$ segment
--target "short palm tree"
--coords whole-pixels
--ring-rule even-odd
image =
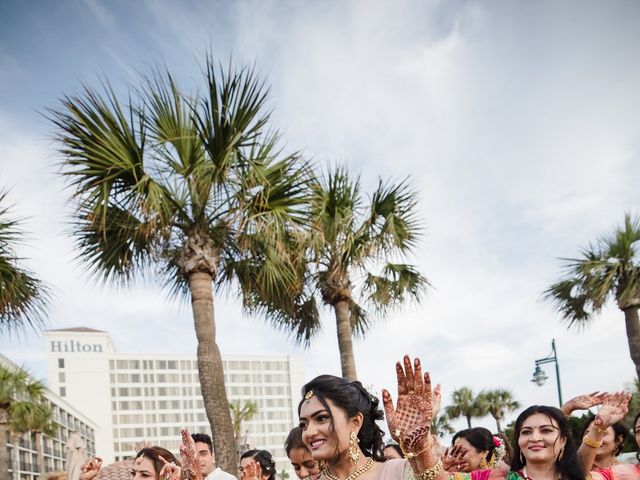
[[[35,447],[37,454],[37,469],[41,476],[45,474],[44,457],[44,453],[42,447],[42,434],[50,436],[55,435],[58,426],[53,419],[53,412],[51,408],[42,403],[42,398],[38,401],[22,401],[13,403],[10,409],[10,414],[9,429],[11,432],[15,451],[17,451],[20,437],[22,434],[31,432],[35,434]],[[14,455],[12,468],[14,480],[20,480],[18,464],[19,455]]]
[[[483,404],[485,410],[495,419],[498,433],[503,433],[501,422],[504,418],[506,412],[510,412],[520,408],[520,404],[514,399],[512,394],[510,391],[503,389],[494,389],[480,392],[478,398],[479,402]]]
[[[487,409],[481,398],[475,396],[471,388],[467,387],[462,387],[452,392],[452,403],[448,406],[445,409],[447,416],[451,419],[462,417],[466,419],[468,428],[472,427],[471,422],[471,418],[482,417],[487,414]]]
[[[60,171],[69,181],[75,206],[73,232],[80,258],[98,279],[127,284],[141,274],[155,272],[173,292],[190,297],[198,345],[197,358],[203,401],[213,435],[214,448],[221,468],[230,471],[237,466],[233,429],[225,388],[220,352],[215,339],[213,292],[236,284],[247,312],[259,310],[263,301],[269,300],[271,309],[277,304],[276,298],[287,298],[296,274],[287,259],[287,233],[305,218],[301,213],[307,194],[308,169],[297,154],[285,155],[279,150],[277,133],[266,131],[270,113],[265,108],[267,89],[251,69],[217,68],[211,57],[207,58],[205,94],[187,98],[169,74],[154,73],[123,105],[108,85],[102,94],[87,87],[80,96],[64,97],[60,109],[50,111],[64,159]]]
[[[431,428],[431,432],[440,437],[443,437],[455,433],[456,430],[452,427],[449,421],[449,418],[446,413],[432,418]]]
[[[552,285],[544,292],[545,298],[553,302],[568,326],[584,326],[592,320],[594,314],[598,314],[609,299],[615,300],[618,307],[624,314],[628,344],[631,358],[634,363],[639,380],[640,378],[640,323],[638,311],[640,307],[640,219],[627,214],[623,225],[582,250],[580,259],[564,259],[565,277]]]
[[[44,326],[46,318],[46,309],[49,298],[49,287],[24,266],[24,259],[19,257],[16,252],[16,248],[20,242],[24,241],[24,234],[20,227],[20,221],[11,215],[11,209],[7,202],[7,191],[0,191],[0,332],[18,330],[28,326],[34,328]]]
[[[33,405],[41,405],[44,391],[44,385],[37,381],[33,380],[27,371],[21,368],[12,368],[0,364],[0,471],[9,472],[7,443],[7,438],[9,430],[15,430],[17,419],[28,409],[33,410]],[[14,442],[14,477],[17,472],[15,467],[17,447]]]
[[[343,377],[354,380],[357,376],[352,340],[353,335],[364,335],[370,326],[371,317],[366,308],[375,310],[381,316],[409,299],[419,300],[429,284],[413,265],[400,263],[417,245],[421,230],[417,217],[417,204],[416,195],[407,182],[392,184],[380,182],[367,204],[363,199],[359,179],[351,176],[344,167],[330,170],[312,186],[309,236],[304,240],[308,255],[305,269],[302,294],[297,298],[297,309],[289,319],[278,317],[283,325],[294,332],[298,341],[306,345],[320,328],[320,316],[316,297],[321,298],[322,303],[333,308],[336,320],[338,343]]]
[[[242,423],[245,421],[249,421],[257,415],[258,411],[257,404],[250,400],[241,403],[238,399],[228,405],[231,411],[231,413],[236,445],[239,450],[242,444],[241,440],[242,436]]]

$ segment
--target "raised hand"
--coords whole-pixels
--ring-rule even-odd
[[[432,417],[432,392],[430,378],[428,372],[423,375],[419,358],[415,358],[413,369],[409,356],[405,355],[403,365],[398,362],[396,366],[398,389],[398,398],[396,407],[394,408],[391,396],[386,389],[382,391],[383,403],[390,433],[393,439],[398,443],[408,459],[430,447],[430,428]]]
[[[437,384],[433,390],[432,397],[432,413],[433,419],[437,417],[441,407],[442,397],[441,384]]]
[[[596,391],[591,393],[577,396],[568,401],[562,406],[562,410],[567,416],[576,410],[586,410],[595,406],[601,405],[608,394],[607,392],[602,392]]]
[[[80,480],[92,480],[97,476],[100,471],[102,464],[102,459],[97,456],[91,459],[81,466]]]
[[[189,432],[186,428],[182,428],[181,431],[182,442],[180,446],[180,452],[182,464],[182,469],[185,473],[185,478],[188,480],[202,480],[202,475],[201,473],[194,440]]]
[[[464,458],[468,450],[461,445],[457,444],[450,448],[446,449],[442,458],[443,468],[446,472],[455,473],[463,471],[468,465],[468,463]]]
[[[177,465],[173,462],[169,462],[160,455],[160,459],[164,464],[159,474],[159,480],[179,480],[183,479],[181,475],[182,471],[181,467]]]
[[[259,463],[253,461],[244,466],[244,467],[241,471],[240,480],[260,480],[262,473],[261,468]]]
[[[632,395],[625,392],[618,392],[613,394],[607,394],[603,400],[599,410],[594,420],[593,425],[600,430],[606,430],[611,425],[623,419],[628,411],[628,404]]]

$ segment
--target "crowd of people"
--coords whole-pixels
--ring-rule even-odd
[[[521,412],[515,421],[513,446],[504,435],[494,435],[486,428],[471,428],[455,433],[450,447],[445,448],[431,431],[431,422],[440,406],[440,385],[433,389],[428,372],[423,374],[420,360],[406,357],[396,365],[398,391],[395,404],[388,390],[382,392],[382,409],[378,398],[367,391],[359,382],[329,375],[319,376],[305,385],[298,408],[299,424],[288,435],[284,447],[293,468],[300,480],[617,480],[640,478],[640,465],[617,462],[628,430],[621,422],[627,413],[630,394],[623,392],[580,395],[559,408],[535,404]],[[136,480],[235,480],[234,476],[215,467],[212,444],[209,435],[190,433],[183,429],[179,461],[172,453],[160,447],[147,447],[140,450],[133,461],[131,477]],[[272,456],[267,450],[250,450],[242,454],[237,472],[239,480],[275,480],[276,470]],[[574,411],[599,406],[597,414],[586,423],[578,445],[572,438],[568,416]],[[83,466],[82,480],[94,480],[101,468],[101,459],[96,457]],[[394,443],[384,445],[384,433],[379,424],[385,418]],[[640,448],[640,412],[632,423],[636,442]]]

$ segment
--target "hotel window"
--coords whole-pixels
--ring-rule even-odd
[[[179,369],[178,368],[178,362],[174,360],[172,362],[171,360],[167,362],[167,368],[173,370]]]
[[[65,372],[59,372],[59,381],[60,383],[64,383],[65,381]]]
[[[125,360],[117,360],[116,363],[118,369],[124,369],[128,368],[128,362]]]
[[[60,395],[61,397],[65,397],[66,395],[66,387],[62,386],[61,386],[59,390],[60,391]]]
[[[62,358],[58,358],[58,368],[65,368],[65,360]]]

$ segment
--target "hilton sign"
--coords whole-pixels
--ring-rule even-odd
[[[81,343],[78,341],[50,341],[50,352],[64,352],[68,353],[72,352],[93,353],[102,353],[103,349],[102,345],[98,344],[91,344]]]

